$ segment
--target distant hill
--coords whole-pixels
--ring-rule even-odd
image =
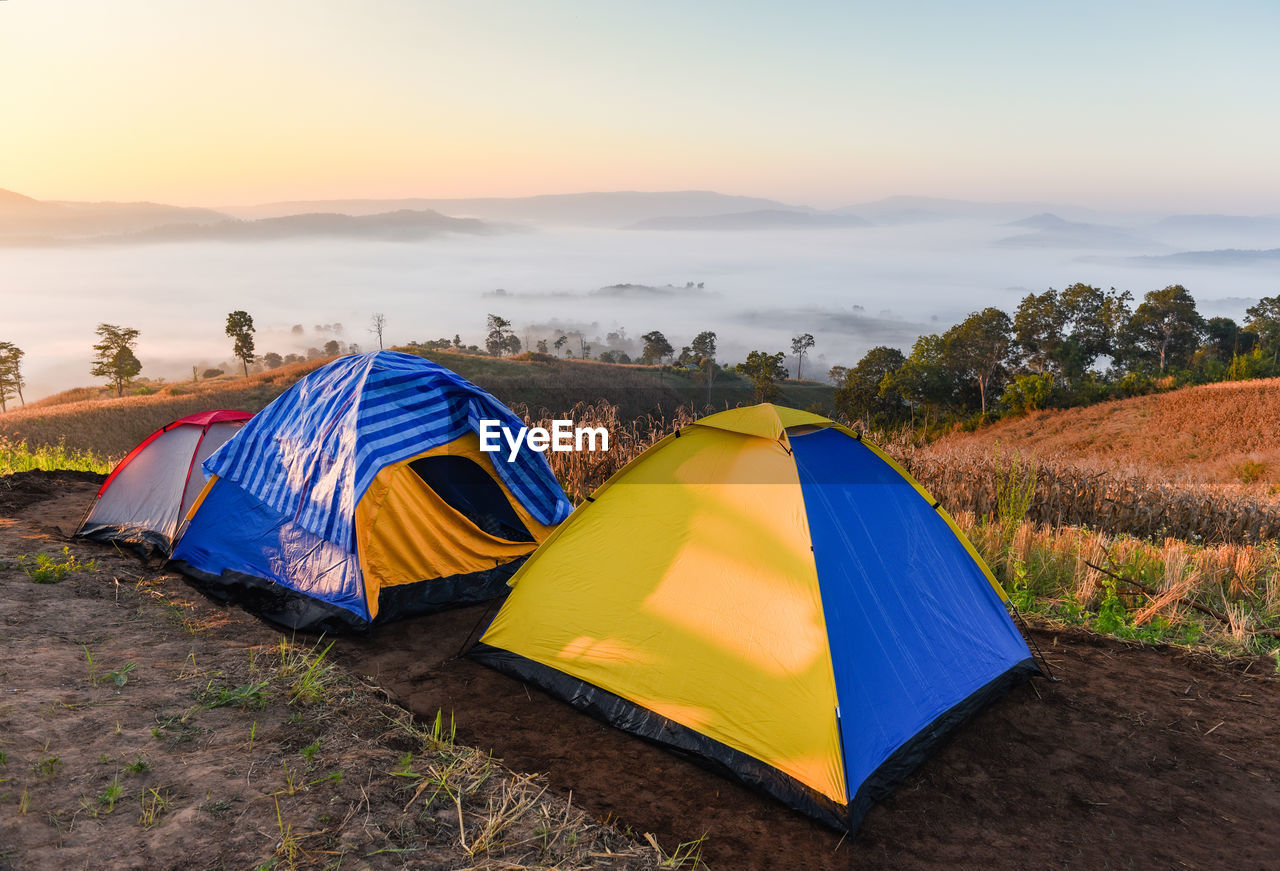
[[[222,241],[249,242],[311,237],[413,241],[449,233],[493,235],[514,229],[471,219],[452,218],[433,211],[401,211],[365,216],[353,216],[338,214],[305,214],[249,221],[225,218],[209,223],[168,223],[124,233],[33,238],[29,237],[0,237],[0,246],[49,246],[158,243],[165,242]]]
[[[1271,249],[1225,249],[1202,251],[1190,251],[1158,256],[1145,256],[1128,258],[1133,261],[1174,265],[1209,266],[1240,266],[1265,265],[1280,263],[1280,247]]]
[[[1080,216],[1090,213],[1086,210],[1068,206],[1029,202],[985,202],[917,196],[893,196],[876,201],[848,206],[834,210],[835,214],[858,216],[880,225],[889,225],[960,219],[1011,220],[1025,214],[1067,211]]]
[[[1213,214],[1170,215],[1152,225],[1161,229],[1207,233],[1267,231],[1272,232],[1280,232],[1280,215],[1248,216]]]
[[[681,231],[716,231],[816,229],[863,227],[872,226],[870,221],[856,216],[771,209],[706,216],[693,216],[683,217],[669,216],[647,219],[632,225],[627,229],[638,230]]]
[[[135,233],[169,224],[204,225],[228,220],[228,216],[209,209],[181,207],[145,202],[126,203],[106,202],[63,202],[41,201],[7,190],[0,190],[0,243],[12,244],[16,240],[37,240],[46,242],[62,238],[78,238]]]
[[[1065,220],[1054,213],[1042,213],[1008,223],[1004,226],[1029,228],[1036,231],[999,239],[993,244],[1004,247],[1030,247],[1096,249],[1161,250],[1167,248],[1163,244],[1137,236],[1121,228],[1111,226]]]
[[[493,221],[609,228],[624,228],[649,218],[703,216],[763,210],[805,211],[804,207],[791,206],[768,199],[728,195],[708,191],[569,193],[510,198],[412,199],[358,199],[269,203],[260,205],[222,208],[223,212],[242,218],[256,219],[311,212],[334,212],[352,215],[365,215],[403,209],[426,210]]]
[[[98,395],[98,390],[81,388],[0,415],[0,439],[25,440],[31,445],[65,443],[67,447],[119,458],[153,431],[179,417],[219,407],[257,412],[303,376],[327,362],[330,358],[289,365],[244,377],[224,377],[200,382],[172,382],[152,394],[110,398],[84,398]],[[567,415],[576,403],[605,401],[618,407],[620,418],[626,422],[648,414],[669,415],[681,404],[702,406],[708,402],[707,388],[689,375],[667,372],[648,366],[609,365],[595,361],[544,359],[503,359],[445,352],[415,352],[446,367],[482,387],[510,406],[526,408],[537,417],[544,408],[554,415]],[[782,382],[779,402],[801,408],[831,409],[832,387],[812,382]],[[746,379],[727,372],[714,383],[709,400],[717,409],[754,403],[753,391]]]
[[[935,453],[968,446],[989,450],[998,443],[1002,451],[1036,455],[1041,460],[1060,459],[1095,467],[1100,471],[1115,470],[1198,483],[1225,485],[1266,494],[1280,484],[1280,378],[1213,384],[1065,410],[1041,412],[999,422],[971,433],[949,436],[932,446]]]

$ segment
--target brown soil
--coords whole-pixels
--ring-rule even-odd
[[[603,826],[547,788],[547,781],[516,776],[482,752],[431,737],[429,729],[372,687],[331,665],[314,697],[296,695],[304,687],[281,656],[281,641],[292,657],[318,652],[309,638],[290,646],[278,630],[239,610],[219,608],[174,576],[147,569],[137,558],[110,547],[75,541],[69,554],[97,562],[96,571],[73,572],[57,583],[33,583],[24,570],[35,553],[63,560],[64,534],[73,530],[101,478],[73,473],[29,473],[0,479],[0,869],[403,868],[654,868],[660,860],[653,848]],[[434,777],[447,784],[459,803],[433,788]]]
[[[471,608],[386,626],[369,638],[342,638],[335,649],[340,664],[388,689],[422,720],[453,713],[460,742],[490,749],[516,770],[546,773],[551,789],[598,819],[611,819],[637,833],[654,832],[666,847],[707,835],[702,856],[713,869],[935,868],[1271,868],[1280,865],[1280,684],[1271,674],[1276,664],[1262,660],[1219,662],[1204,654],[1133,646],[1076,631],[1034,630],[1060,681],[1026,684],[986,710],[869,815],[855,839],[843,838],[769,799],[589,718],[538,691],[456,655],[489,609]],[[65,638],[66,611],[82,601],[113,618],[91,635],[111,667],[156,645],[167,645],[161,653],[175,673],[190,650],[201,664],[279,635],[234,609],[224,611],[195,596],[192,613],[225,626],[173,637],[113,610],[112,587],[98,578],[96,600],[86,587],[53,603],[40,598],[46,590],[66,591],[73,582],[35,589],[22,603],[3,601],[5,656],[22,637],[74,641],[57,659],[24,657],[20,686],[59,702],[84,681],[78,636]],[[199,762],[158,775],[192,805],[188,816],[173,818],[168,837],[228,851],[230,867],[271,855],[274,819],[258,819],[247,789],[226,823],[212,821],[197,810],[208,783],[229,792],[223,768],[245,780],[244,735],[200,744]],[[50,822],[13,817],[14,783],[0,784],[0,860],[16,843],[23,867],[85,864],[93,854],[131,855],[137,840],[94,841],[100,820],[79,819],[87,829],[81,853],[34,852],[32,831],[52,844]],[[104,724],[121,708],[103,709],[86,730],[76,709],[60,710],[45,699],[44,729],[58,739],[99,735],[85,750],[96,762]],[[36,506],[45,529],[5,529],[6,535],[42,536],[51,548],[50,523],[73,525],[89,485],[66,483],[65,495]],[[264,751],[264,770],[303,761],[279,724]],[[358,765],[360,755],[380,752],[373,742],[330,764]],[[9,699],[0,698],[0,724],[8,741],[13,710]],[[72,550],[116,560],[123,571],[131,561],[87,545]],[[191,595],[170,575],[159,587],[169,596]],[[15,686],[14,669],[0,662],[1,685]],[[125,706],[137,705],[133,678],[122,692]],[[442,860],[416,867],[459,867]],[[95,794],[96,780],[77,794]],[[137,690],[149,683],[139,668]],[[9,774],[17,751],[9,744]]]
[[[714,869],[959,868],[1275,868],[1280,862],[1280,680],[1264,675],[1263,662],[1218,664],[1206,656],[1138,647],[1081,632],[1034,631],[1060,681],[1025,684],[978,716],[890,797],[872,810],[852,842],[758,794],[587,717],[538,691],[468,660],[451,660],[485,610],[472,608],[384,627],[372,640],[343,642],[344,659],[394,693],[419,716],[453,711],[465,742],[491,748],[515,769],[548,772],[556,789],[573,793],[574,803],[672,843],[708,835],[702,856]]]

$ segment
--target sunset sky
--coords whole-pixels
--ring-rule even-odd
[[[283,0],[268,2],[169,0],[4,0],[0,5],[0,118],[3,131],[0,187],[43,199],[148,200],[217,206],[300,198],[517,195],[595,190],[709,189],[833,207],[900,193],[985,199],[1044,199],[1098,206],[1258,213],[1280,211],[1280,5],[1270,0],[1224,3],[824,2],[474,2]]]

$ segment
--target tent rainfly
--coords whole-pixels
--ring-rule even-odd
[[[883,797],[969,716],[1039,670],[1005,606],[1008,599],[986,565],[937,501],[881,450],[823,416],[767,404],[710,415],[663,439],[616,474],[551,535],[511,580],[512,591],[471,653],[477,660],[537,686],[608,723],[690,755],[836,828],[855,831],[874,800]]]
[[[217,410],[192,415],[172,422],[151,435],[131,451],[113,470],[96,495],[94,503],[75,535],[89,539],[130,545],[148,554],[157,551],[169,554],[178,538],[181,521],[206,483],[199,466],[239,430],[251,416],[248,412]]]

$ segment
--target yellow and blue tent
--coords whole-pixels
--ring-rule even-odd
[[[542,453],[521,450],[514,458],[479,450],[480,421],[493,420],[515,430],[524,425],[503,403],[446,368],[412,355],[383,351],[340,358],[303,378],[254,417],[202,465],[208,482],[188,516],[188,525],[172,557],[176,567],[217,597],[240,599],[267,618],[291,627],[309,629],[362,629],[390,619],[488,599],[506,593],[509,576],[572,510]]]
[[[611,478],[561,525],[511,579],[512,591],[471,653],[482,662],[540,687],[611,724],[694,757],[837,828],[855,830],[873,801],[883,796],[970,715],[1039,669],[1006,609],[1006,596],[980,557],[936,500],[876,446],[820,415],[766,404],[711,415],[666,437]]]

